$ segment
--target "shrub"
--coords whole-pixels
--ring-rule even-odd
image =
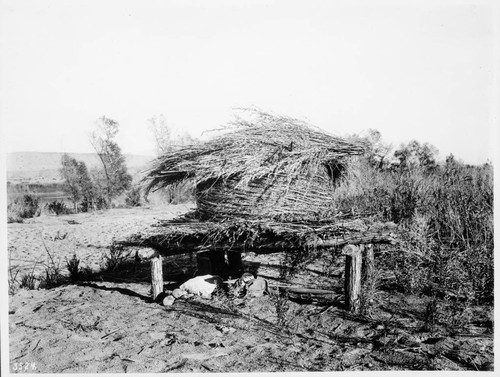
[[[66,281],[65,277],[61,274],[59,267],[54,265],[49,265],[45,267],[45,276],[42,280],[41,287],[42,285],[46,288],[52,288],[57,287],[65,283]]]
[[[52,214],[54,214],[57,216],[65,214],[69,214],[72,212],[71,211],[66,205],[63,201],[57,201],[57,200],[46,204],[47,211]]]
[[[105,209],[109,208],[109,205],[104,196],[98,196],[98,192],[96,195],[92,194],[92,196],[84,196],[78,207],[79,211],[82,212],[88,212],[94,210],[98,210]]]
[[[125,202],[127,206],[136,207],[141,205],[141,190],[139,186],[134,186],[126,193]]]
[[[73,283],[90,279],[93,275],[92,270],[88,267],[80,267],[80,259],[74,253],[71,259],[66,259],[66,267],[69,273],[69,282]]]
[[[37,280],[34,274],[33,273],[29,273],[27,274],[26,274],[21,277],[20,288],[28,290],[34,290],[36,285],[36,280]]]
[[[8,223],[17,222],[21,222],[27,218],[32,218],[40,215],[41,211],[38,200],[34,195],[30,194],[26,194],[21,197],[16,199],[8,205],[7,211],[8,219],[7,217]]]
[[[380,170],[371,166],[362,159],[355,160],[353,170],[347,173],[347,179],[341,183],[334,195],[339,210],[357,215],[372,215],[378,219],[397,222],[400,236],[398,247],[385,255],[384,267],[393,271],[402,290],[409,293],[432,293],[442,297],[459,297],[472,303],[493,303],[493,188],[492,169],[491,165],[467,166],[449,158],[445,164],[432,169],[417,168],[407,169]]]
[[[113,241],[109,248],[109,255],[105,256],[104,263],[105,263],[104,268],[107,271],[114,271],[128,259],[130,258],[130,253],[126,253],[121,246],[117,246]]]
[[[56,287],[64,283],[66,279],[61,273],[60,266],[60,260],[56,263],[45,242],[42,237],[42,243],[47,254],[49,258],[48,264],[45,265],[45,276],[46,277],[42,278],[41,286],[48,288]]]
[[[77,258],[76,254],[73,254],[72,258],[70,260],[66,259],[66,265],[67,269],[68,269],[70,282],[75,282],[79,280],[80,274],[79,263],[80,265],[80,259]]]

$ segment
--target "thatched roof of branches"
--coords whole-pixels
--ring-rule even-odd
[[[205,219],[236,217],[269,218],[285,221],[294,220],[312,220],[324,217],[329,209],[335,182],[346,168],[346,157],[363,153],[364,149],[362,144],[349,142],[341,138],[330,135],[300,120],[270,114],[255,110],[245,112],[250,118],[238,118],[227,126],[227,132],[204,143],[185,147],[161,156],[154,161],[144,180],[147,192],[191,179],[195,184],[199,216]]]

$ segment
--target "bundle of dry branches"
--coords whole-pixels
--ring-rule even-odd
[[[200,219],[218,219],[232,217],[271,218],[288,221],[320,219],[330,215],[332,194],[335,182],[345,168],[347,156],[362,154],[365,147],[325,133],[299,120],[269,114],[252,109],[250,120],[239,118],[228,125],[229,132],[204,143],[183,148],[160,157],[154,161],[144,180],[147,192],[186,180],[193,180],[196,186],[196,194]]]
[[[133,246],[152,247],[166,255],[172,255],[205,250],[227,250],[246,251],[250,250],[259,253],[290,252],[295,255],[300,251],[306,254],[313,254],[319,249],[340,247],[348,244],[371,243],[392,243],[397,238],[395,234],[396,225],[392,223],[373,222],[369,219],[360,219],[336,222],[327,225],[319,224],[281,223],[280,222],[242,219],[222,222],[195,221],[177,222],[180,220],[163,222],[149,231],[129,237],[116,243],[125,246]]]

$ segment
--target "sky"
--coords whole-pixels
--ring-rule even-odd
[[[301,118],[335,135],[366,134],[368,129],[380,130],[383,140],[396,146],[414,139],[436,145],[442,158],[451,153],[465,162],[475,164],[493,160],[499,136],[500,75],[498,7],[494,1],[365,1],[225,1],[164,0],[160,1],[0,0],[0,121],[4,151],[92,152],[88,137],[98,118],[104,115],[121,123],[117,141],[125,153],[153,154],[155,147],[147,119],[163,114],[171,127],[198,137],[205,131],[217,128],[231,119],[235,107],[256,107],[278,114]]]

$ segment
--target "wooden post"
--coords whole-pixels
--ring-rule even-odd
[[[362,269],[362,278],[364,283],[368,286],[370,285],[373,279],[375,267],[374,254],[373,244],[364,245],[362,249],[363,258]]]
[[[345,272],[345,301],[346,309],[354,313],[358,312],[360,308],[361,277],[362,256],[360,248],[353,245],[347,245],[342,252],[346,257]]]
[[[151,262],[152,289],[152,296],[153,300],[156,300],[158,296],[163,292],[163,280],[162,263],[162,259],[161,255],[158,255],[152,259]]]

